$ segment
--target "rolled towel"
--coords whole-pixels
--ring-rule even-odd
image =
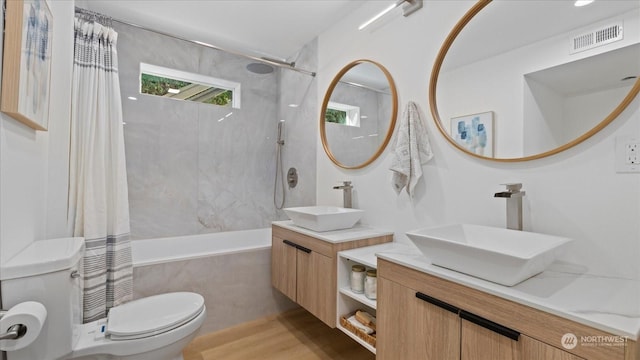
[[[375,332],[376,328],[376,318],[372,315],[365,311],[357,310],[355,314],[355,318],[362,324],[373,329]]]
[[[362,324],[356,319],[355,315],[350,317],[346,320],[353,326],[369,335],[375,332],[374,331],[374,330]]]

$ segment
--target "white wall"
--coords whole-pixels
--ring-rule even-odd
[[[378,227],[394,230],[397,241],[408,242],[403,232],[416,228],[458,222],[505,226],[505,200],[492,198],[494,192],[501,190],[501,182],[521,181],[527,193],[524,204],[524,229],[567,236],[576,240],[564,259],[586,265],[591,272],[640,279],[640,264],[637,260],[640,250],[640,174],[616,174],[614,168],[615,135],[640,135],[640,99],[636,99],[618,119],[596,135],[578,146],[552,157],[521,163],[504,163],[475,159],[456,150],[439,133],[428,111],[428,87],[431,68],[440,47],[449,30],[472,5],[473,1],[426,1],[423,8],[409,17],[392,15],[369,30],[358,31],[357,26],[379,11],[384,5],[372,0],[319,36],[318,97],[320,101],[333,77],[344,65],[356,59],[367,58],[380,62],[391,72],[398,88],[401,112],[408,100],[416,101],[423,110],[435,158],[423,167],[425,174],[412,201],[403,193],[397,197],[391,186],[390,157],[389,149],[376,161],[365,169],[354,171],[342,170],[331,163],[319,145],[317,153],[317,204],[341,205],[341,193],[331,188],[340,180],[352,180],[355,187],[354,206],[365,210],[364,222]]]
[[[52,48],[52,73],[50,95],[49,130],[45,132],[32,129],[4,114],[0,114],[0,263],[6,261],[34,241],[52,237],[68,236],[69,232],[66,219],[67,209],[68,150],[71,88],[71,78],[73,58],[73,29],[74,1],[58,0],[48,2],[54,18]]]

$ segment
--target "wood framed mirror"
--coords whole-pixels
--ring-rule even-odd
[[[458,22],[443,43],[432,70],[429,88],[430,109],[439,131],[456,148],[475,157],[497,161],[512,162],[532,160],[556,154],[577,145],[600,131],[620,115],[634,99],[640,90],[640,34],[632,30],[640,27],[640,3],[636,1],[596,1],[586,7],[575,7],[573,1],[503,1],[479,0]],[[539,23],[544,18],[544,27]]]
[[[321,138],[324,150],[333,163],[344,169],[358,169],[366,167],[379,157],[389,142],[395,128],[398,108],[398,98],[395,84],[388,70],[378,63],[370,60],[355,60],[343,67],[334,78],[325,94],[322,106],[319,124]]]

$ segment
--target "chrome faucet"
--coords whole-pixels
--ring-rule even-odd
[[[343,191],[343,207],[346,208],[352,208],[352,192],[353,186],[351,185],[351,181],[343,181],[343,185],[335,186],[334,185],[333,189],[342,189]]]
[[[494,197],[507,199],[506,206],[506,217],[507,215],[506,225],[508,229],[519,230],[523,230],[522,209],[522,199],[525,194],[525,191],[521,191],[522,185],[521,183],[509,183],[507,184],[502,184],[506,186],[506,191],[495,193]]]

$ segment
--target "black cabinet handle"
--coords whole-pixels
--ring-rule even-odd
[[[291,241],[287,240],[283,240],[283,244],[284,243],[287,245],[291,246],[308,254],[312,252],[312,250],[297,244]]]
[[[460,309],[454,306],[437,299],[420,292],[416,292],[415,296],[419,299],[434,305],[451,312],[457,314],[459,313]]]
[[[461,310],[460,315],[461,318],[492,331],[516,341],[520,340],[519,339],[520,333],[514,330],[481,317],[471,313]]]
[[[290,246],[297,248],[298,246],[298,245],[288,240],[283,240],[283,243]]]

